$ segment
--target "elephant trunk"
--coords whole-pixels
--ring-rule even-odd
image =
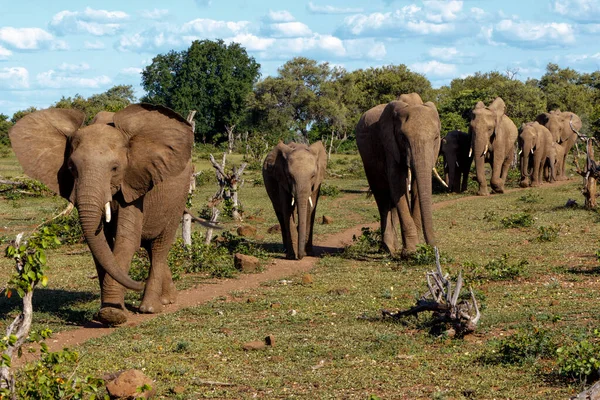
[[[522,147],[521,162],[521,174],[523,178],[530,178],[533,173],[533,168],[530,169],[529,165],[530,163],[530,157],[532,153],[532,143],[524,142]]]
[[[119,267],[112,251],[105,237],[104,232],[102,219],[105,218],[104,209],[105,202],[101,195],[82,195],[77,198],[77,206],[84,235],[92,253],[96,260],[109,275],[119,283],[129,289],[139,291],[144,290],[144,284],[133,280],[124,270]]]
[[[416,171],[415,172],[417,185],[419,196],[419,202],[423,232],[426,243],[434,247],[436,243],[433,227],[432,202],[431,196],[432,194],[432,180],[431,173],[433,166],[433,157],[429,154],[417,155],[413,154],[415,162]]]
[[[312,212],[312,205],[308,202],[311,195],[311,190],[308,188],[299,188],[297,198],[298,224],[298,248],[296,254],[299,260],[303,258],[306,254],[306,245],[308,226],[307,228],[309,212]],[[315,200],[310,199],[313,205]]]
[[[476,170],[476,175],[480,188],[480,194],[484,194],[487,190],[487,185],[485,173],[485,159],[488,149],[488,138],[481,138],[477,139],[474,133],[473,135],[473,152],[472,156],[474,157]]]

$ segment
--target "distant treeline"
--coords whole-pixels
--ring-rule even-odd
[[[260,65],[239,44],[205,40],[194,42],[188,50],[157,55],[142,73],[142,85],[147,93],[139,101],[165,105],[186,116],[191,109],[196,111],[196,142],[221,144],[233,136],[262,139],[272,143],[280,139],[286,140],[306,138],[310,141],[325,138],[352,144],[354,127],[363,112],[376,105],[389,102],[402,93],[418,92],[425,101],[432,101],[437,105],[442,125],[442,134],[455,129],[466,130],[471,110],[479,100],[487,104],[499,95],[507,105],[506,113],[519,126],[524,122],[532,121],[540,113],[555,109],[576,112],[583,121],[583,132],[600,138],[600,72],[582,73],[550,63],[541,79],[519,80],[518,71],[497,72],[480,72],[465,78],[456,78],[448,85],[434,90],[426,76],[409,70],[404,64],[348,71],[342,68],[303,57],[296,57],[283,64],[275,76],[260,78]],[[103,93],[84,98],[79,95],[58,100],[53,106],[82,109],[91,118],[100,110],[116,111],[137,100],[131,86],[116,86]],[[0,114],[0,144],[8,144],[7,130],[14,122],[34,108],[16,112],[12,117]]]

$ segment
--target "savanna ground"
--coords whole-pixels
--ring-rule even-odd
[[[429,326],[428,316],[397,321],[381,318],[381,309],[407,309],[426,288],[425,273],[434,267],[427,251],[417,260],[399,260],[374,252],[373,233],[367,233],[344,253],[328,250],[308,262],[314,263],[310,280],[297,273],[250,289],[240,288],[203,304],[153,318],[134,326],[125,326],[76,347],[83,357],[71,369],[82,375],[102,376],[106,373],[137,367],[154,380],[160,398],[184,399],[209,398],[507,399],[565,399],[582,389],[582,380],[564,375],[556,348],[572,346],[586,339],[593,344],[600,311],[600,269],[596,254],[600,229],[598,213],[565,205],[570,198],[583,205],[579,178],[573,177],[570,181],[536,188],[511,190],[507,194],[473,198],[476,185],[471,181],[468,193],[460,195],[435,194],[434,220],[444,270],[455,276],[462,270],[468,285],[472,285],[482,307],[482,319],[475,334],[455,339]],[[49,252],[49,287],[36,290],[34,298],[34,329],[49,328],[56,332],[75,329],[92,319],[99,306],[99,293],[91,255],[84,244],[64,245]],[[326,194],[319,202],[316,216],[328,215],[335,221],[329,225],[315,224],[315,244],[353,227],[360,238],[361,226],[377,226],[375,200],[366,196],[367,185],[358,156],[334,155],[328,168],[336,173],[325,180]],[[282,256],[279,233],[267,234],[267,229],[277,223],[256,164],[244,174],[245,182],[240,191],[246,222],[257,227],[258,235],[251,240],[250,250],[261,257],[265,270],[275,269]],[[21,231],[29,231],[62,210],[67,202],[57,197],[14,197],[0,199],[0,233],[5,241]],[[191,209],[198,214],[217,187],[205,152],[195,154],[195,167],[211,177],[195,190]],[[183,274],[176,283],[181,290],[203,283],[220,284],[206,272]],[[0,177],[19,177],[23,172],[9,151],[0,160]],[[19,298],[0,299],[0,317],[5,324],[18,313]],[[275,344],[259,351],[243,351],[242,344],[269,336],[275,337]],[[0,282],[6,282],[13,268],[8,259],[1,259]],[[224,232],[234,232],[238,224],[224,217]],[[139,304],[139,294],[129,293],[126,300],[133,308]],[[239,165],[242,156],[232,154],[227,161]]]

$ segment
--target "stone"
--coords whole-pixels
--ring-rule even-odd
[[[152,397],[156,392],[153,381],[140,371],[133,369],[122,372],[115,379],[110,381],[106,384],[106,388],[112,398],[136,399],[140,398],[147,399]],[[140,393],[138,389],[145,385],[151,388]]]
[[[186,388],[183,386],[175,386],[172,390],[174,394],[180,394],[184,393]]]
[[[246,237],[253,237],[257,234],[257,229],[253,226],[249,225],[245,225],[237,228],[237,233],[239,236]]]
[[[242,348],[247,351],[258,350],[264,349],[266,346],[265,342],[261,341],[251,341],[253,342],[248,342],[243,345]]]
[[[275,339],[273,335],[268,335],[265,339],[266,346],[267,345],[272,347],[275,346]]]
[[[332,219],[334,218],[324,215],[323,214],[322,220],[322,224],[332,224],[334,220]]]
[[[260,262],[259,259],[253,256],[245,255],[240,253],[236,253],[234,257],[234,264],[235,268],[241,271],[246,273],[255,272],[258,267]]]
[[[279,224],[275,225],[274,225],[269,228],[268,227],[267,233],[271,234],[281,232],[281,228]]]
[[[226,336],[229,336],[233,334],[233,330],[228,328],[223,327],[219,329],[220,332]]]
[[[278,309],[281,308],[281,303],[275,302],[273,304],[272,302],[270,307],[274,309]]]
[[[302,284],[312,284],[314,280],[312,275],[310,274],[306,274],[302,276]]]
[[[265,221],[264,218],[258,216],[252,215],[251,215],[246,218],[247,220],[251,220],[257,222],[263,222]]]

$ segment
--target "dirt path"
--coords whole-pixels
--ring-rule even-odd
[[[285,278],[289,276],[308,272],[316,265],[318,257],[306,257],[298,261],[287,260],[282,258],[274,259],[261,273],[240,275],[238,279],[230,279],[220,280],[216,283],[204,283],[187,290],[179,291],[177,303],[165,307],[163,313],[172,313],[182,309],[202,304],[221,296],[228,296],[232,291],[258,288],[264,282]],[[98,323],[90,322],[84,326],[78,329],[58,333],[54,335],[48,344],[50,351],[58,351],[65,347],[72,348],[90,339],[101,337],[110,334],[119,327],[107,327]],[[328,236],[315,247],[317,255],[334,253],[346,245],[351,243],[353,235],[360,235],[362,226],[378,228],[379,223],[360,224],[340,232]],[[460,202],[464,202],[483,198],[478,196],[467,196],[448,200],[433,204],[434,211]],[[145,321],[155,318],[158,314],[130,314],[128,321],[124,326],[135,326]],[[24,362],[34,359],[37,355],[24,352],[23,358],[19,359],[16,364],[20,365]],[[572,180],[543,185],[546,186],[561,186],[573,181]],[[360,194],[343,196],[345,201]],[[506,191],[508,193],[524,189],[517,188]]]

